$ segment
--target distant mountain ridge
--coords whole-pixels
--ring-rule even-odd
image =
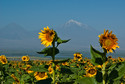
[[[29,31],[25,29],[21,26],[20,25],[15,23],[10,23],[12,24],[9,24],[3,28],[1,29],[0,30],[0,42],[1,40],[0,45],[0,49],[9,49],[7,48],[12,49],[21,49],[19,48],[24,49],[31,49],[36,48],[40,46],[38,43],[38,38],[36,38],[36,35],[35,37],[34,32]]]
[[[64,39],[68,39],[68,38],[72,40],[68,43],[63,46],[68,46],[70,48],[71,46],[71,50],[73,47],[73,49],[77,48],[75,49],[82,49],[87,48],[87,50],[90,46],[90,44],[97,44],[95,43],[99,41],[95,40],[98,38],[98,31],[88,25],[82,23],[71,19],[72,20],[70,20],[63,25],[59,28],[57,29],[57,33],[59,33],[60,37],[63,37]]]
[[[57,31],[58,36],[63,39],[72,39],[67,43],[59,46],[60,49],[64,51],[69,50],[82,50],[86,49],[89,50],[90,46],[90,44],[95,46],[99,46],[98,40],[98,38],[99,40],[98,35],[101,33],[99,32],[95,29],[86,24],[84,24],[75,20],[72,19],[68,21],[61,26],[56,28],[55,27],[55,31]],[[0,29],[0,49],[8,49],[6,48],[13,49],[34,49],[39,50],[45,46],[41,45],[40,40],[39,38],[38,40],[38,33],[41,32],[40,29],[35,31],[29,31],[24,28],[20,25],[15,23],[11,23],[4,27],[5,28]],[[50,28],[51,30],[51,27]]]
[[[15,23],[10,23],[12,24],[9,24],[3,28],[1,29],[0,30],[0,38],[13,40],[26,39],[31,38],[32,37],[32,33],[26,30],[21,26],[20,25]]]

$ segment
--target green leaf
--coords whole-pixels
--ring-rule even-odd
[[[29,75],[30,74],[23,74],[21,77],[22,82],[23,81],[26,81],[31,78]]]
[[[66,40],[61,40],[58,36],[57,42],[57,46],[60,44],[68,42],[70,39]]]
[[[98,51],[91,46],[90,50],[91,56],[91,62],[95,65],[102,65],[103,63],[103,62],[107,61],[106,60],[105,56],[106,58],[105,54]],[[104,61],[104,60],[105,60],[105,61]]]
[[[61,66],[61,70],[60,73],[63,74],[73,74],[72,70],[68,67],[64,66]]]
[[[84,77],[84,78],[76,80],[75,83],[78,84],[97,84],[96,80],[92,77]]]
[[[62,63],[69,61],[69,59],[66,59],[66,60],[54,61],[55,64]]]
[[[119,80],[125,75],[125,62],[120,62],[122,63],[118,63],[112,66],[111,66],[110,70],[111,69],[108,73],[109,75],[109,79],[114,81]]]
[[[3,66],[1,62],[0,64],[0,71],[4,70],[3,69]]]
[[[8,78],[7,76],[5,81],[7,81],[3,83],[6,84],[12,84],[15,80],[11,77],[8,76]]]
[[[37,81],[36,84],[51,84],[52,80],[51,78],[48,78],[44,80]]]
[[[37,72],[47,72],[49,70],[46,68],[49,68],[45,65],[41,65],[37,66],[33,66],[28,70],[31,70]]]
[[[79,68],[74,67],[70,67],[71,71],[76,74],[80,73],[78,72],[79,70]],[[81,71],[81,70],[80,69],[80,71]]]
[[[44,54],[44,56],[53,56],[53,48],[51,47],[47,47],[49,48],[45,48],[40,52],[36,52],[39,54]],[[59,53],[59,52],[58,48],[55,48],[55,55]]]
[[[102,72],[101,71],[97,71],[97,73],[95,77],[96,80],[98,84],[102,84],[102,78],[103,80],[102,76]]]

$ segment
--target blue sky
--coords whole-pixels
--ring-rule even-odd
[[[86,24],[96,29],[104,31],[103,30],[104,28],[108,29],[108,28],[113,30],[122,32],[125,31],[125,0],[0,0],[0,28],[1,28],[10,23],[14,23],[12,22],[19,24],[25,28],[29,30],[33,30],[42,28],[47,26],[52,27],[57,27],[63,24],[68,21],[68,20],[73,19],[80,22],[84,24]]]

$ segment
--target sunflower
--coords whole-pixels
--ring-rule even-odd
[[[112,56],[109,56],[106,58],[111,59],[112,59]]]
[[[120,62],[124,62],[124,58],[118,57],[118,61]]]
[[[97,73],[97,69],[96,71],[95,67],[88,67],[90,68],[86,69],[86,76],[88,77],[92,77],[96,75]]]
[[[59,70],[60,72],[60,66],[58,65],[56,65],[56,70]]]
[[[79,62],[80,61],[82,60],[82,54],[78,53],[75,53],[74,56],[74,60],[77,60],[77,58]]]
[[[51,46],[55,35],[55,31],[54,30],[50,30],[48,26],[47,27],[46,29],[45,27],[43,31],[42,29],[40,33],[39,31],[39,35],[38,38],[41,39],[41,44],[42,44],[46,47],[48,47],[50,45]]]
[[[52,74],[53,73],[53,69],[50,65],[48,69],[49,74]]]
[[[29,56],[23,56],[22,59],[22,61],[29,61],[30,57],[29,59]]]
[[[0,62],[3,64],[7,64],[7,60],[5,55],[1,55],[0,58]]]
[[[114,49],[119,48],[118,43],[117,44],[118,38],[117,40],[116,35],[112,34],[112,30],[110,33],[107,29],[106,32],[104,28],[104,34],[102,34],[98,36],[99,38],[100,46],[101,44],[102,48],[103,48],[108,52],[106,53],[112,52],[110,53],[114,52],[111,50],[116,50]]]
[[[11,74],[11,77],[16,81],[14,82],[12,83],[14,84],[20,84],[20,82],[18,78],[13,74]]]
[[[65,66],[69,66],[69,63],[67,62],[63,62],[62,65]]]
[[[28,72],[29,74],[35,72],[31,70],[26,70],[27,74]]]
[[[34,75],[37,81],[38,80],[43,80],[47,78],[48,76],[46,72],[35,72]]]

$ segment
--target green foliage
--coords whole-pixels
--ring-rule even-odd
[[[96,78],[90,77],[84,77],[75,81],[76,84],[98,84],[95,79]]]
[[[46,65],[40,65],[38,66],[32,66],[29,70],[35,71],[38,72],[47,72],[48,70],[48,66]]]
[[[70,41],[70,39],[66,40],[61,40],[58,36],[57,43],[57,47],[59,44],[66,43],[69,41]]]
[[[66,59],[66,60],[54,61],[55,64],[62,63],[69,61],[69,59]]]
[[[102,84],[102,78],[103,80],[102,76],[102,72],[101,71],[97,71],[97,73],[95,77],[96,81],[98,84]]]
[[[51,84],[52,80],[51,78],[48,78],[44,80],[37,81],[36,84]]]
[[[98,51],[91,46],[90,50],[91,56],[91,62],[95,65],[101,65],[106,61],[105,56],[106,58],[105,53],[102,53]]]
[[[111,83],[112,80],[112,82],[119,81],[125,74],[125,62],[119,62],[121,63],[116,63],[109,67],[108,75],[108,79]]]
[[[48,48],[44,48],[41,52],[36,52],[39,54],[44,54],[44,56],[53,56],[53,48],[51,47],[46,47]],[[55,55],[59,53],[58,47],[57,49],[55,46],[55,53],[54,51]]]

